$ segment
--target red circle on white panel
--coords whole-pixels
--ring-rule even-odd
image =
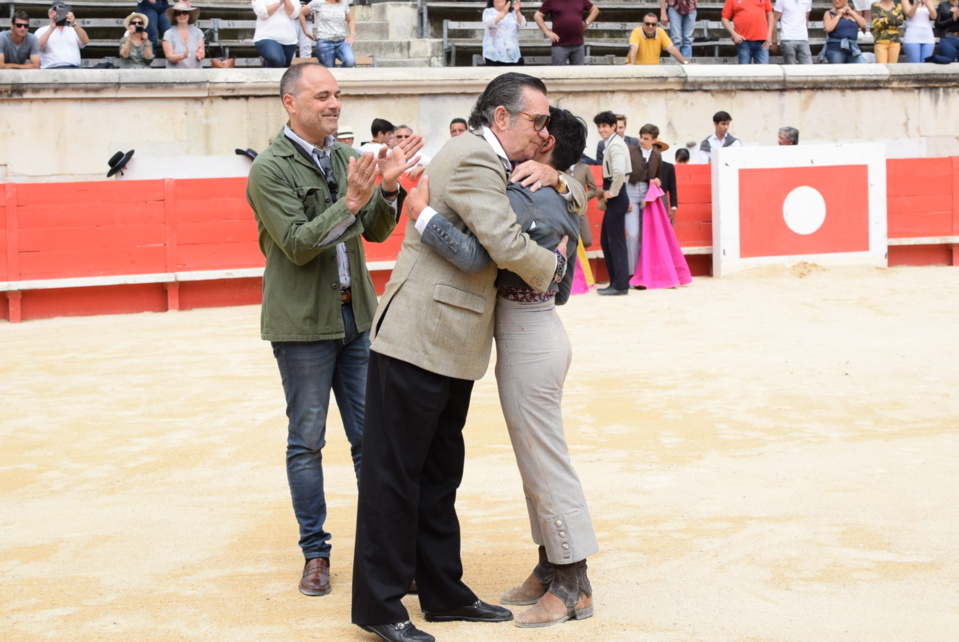
[[[799,186],[792,190],[786,197],[783,203],[783,215],[786,225],[794,232],[801,235],[808,235],[817,231],[825,221],[826,213],[826,203],[821,193],[813,187],[807,186]]]

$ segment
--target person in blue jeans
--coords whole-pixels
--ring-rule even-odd
[[[167,0],[143,0],[138,2],[136,11],[146,16],[147,20],[146,26],[148,37],[153,45],[154,51],[160,51],[157,46],[159,40],[171,26],[167,16],[167,10],[170,6]]]
[[[301,10],[301,5],[294,0],[252,0],[252,8],[257,17],[254,38],[254,43],[258,53],[264,59],[266,67],[289,67],[296,50],[298,39],[295,25]]]
[[[660,22],[664,27],[668,27],[671,40],[679,49],[684,59],[692,58],[692,43],[697,14],[697,0],[660,0]]]
[[[334,68],[336,60],[340,61],[342,67],[355,67],[355,57],[352,47],[356,33],[355,22],[349,6],[349,0],[312,0],[307,7],[314,17],[313,21],[314,29],[313,38],[316,42],[316,57],[326,68]]]
[[[959,59],[959,0],[944,0],[937,8],[937,15],[935,21],[935,26],[941,34],[938,50],[938,54],[952,61]]]
[[[773,7],[770,0],[726,0],[722,12],[722,23],[736,46],[739,64],[769,64],[769,49],[771,45],[771,34],[774,26]]]
[[[826,12],[823,17],[823,25],[827,35],[827,42],[824,50],[825,56],[830,64],[841,64],[848,63],[857,64],[865,62],[857,43],[858,34],[860,29],[865,27],[866,21],[858,12],[848,6],[848,0],[833,0],[833,9]]]

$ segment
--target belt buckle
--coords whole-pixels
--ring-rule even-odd
[[[341,289],[341,304],[345,305],[351,303],[352,297],[351,288]]]

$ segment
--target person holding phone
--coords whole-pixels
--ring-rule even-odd
[[[866,20],[855,10],[848,5],[848,0],[833,0],[833,9],[826,11],[823,17],[823,23],[827,36],[827,43],[824,51],[826,59],[832,64],[852,63],[857,64],[865,62],[857,43],[858,31],[866,26]]]
[[[147,26],[150,20],[143,14],[133,12],[125,18],[124,23],[127,30],[120,42],[118,67],[122,69],[144,69],[149,68],[154,58],[153,46],[148,37]]]
[[[63,68],[79,68],[81,64],[80,50],[89,42],[89,37],[83,28],[78,25],[71,7],[62,2],[57,1],[52,4],[48,11],[50,24],[39,28],[36,33],[40,54],[40,69]]]
[[[524,60],[520,51],[518,28],[526,25],[526,21],[521,12],[521,0],[488,0],[487,7],[482,14],[482,18],[485,29],[483,44],[483,54],[486,66],[498,66],[525,65]]]

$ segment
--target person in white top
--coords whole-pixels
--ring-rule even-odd
[[[74,14],[64,2],[54,2],[48,10],[49,24],[38,29],[35,34],[38,39],[38,44],[40,51],[40,69],[61,68],[79,68],[81,64],[80,50],[89,42],[89,36],[76,22]]]
[[[264,59],[266,67],[279,68],[289,67],[296,52],[298,41],[295,23],[300,14],[301,6],[297,0],[252,0],[252,8],[257,17],[253,41],[258,53]]]
[[[776,0],[774,8],[774,18],[770,26],[770,34],[769,39],[774,45],[778,42],[785,64],[813,64],[808,35],[809,14],[811,10],[812,0]],[[778,21],[781,32],[777,35],[776,25]]]
[[[728,112],[720,111],[713,115],[714,128],[715,132],[702,141],[700,148],[700,158],[702,163],[709,164],[714,156],[713,152],[719,148],[732,147],[742,147],[742,142],[728,133],[732,118]]]
[[[923,62],[927,58],[933,55],[935,48],[935,35],[933,29],[934,20],[937,16],[937,9],[933,0],[902,0],[903,12],[906,18],[906,31],[902,41],[902,46],[907,58],[907,62]]]
[[[333,68],[336,61],[340,61],[342,67],[355,67],[355,55],[352,48],[356,35],[356,27],[349,0],[311,0],[307,8],[313,14],[313,38],[316,42],[316,56],[320,63],[328,68]]]

